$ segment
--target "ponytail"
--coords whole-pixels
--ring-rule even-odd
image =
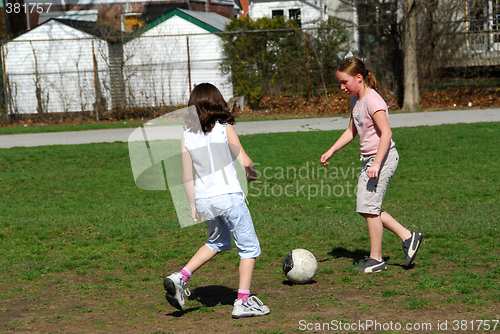
[[[368,86],[376,91],[378,90],[378,83],[373,74],[371,74],[367,69],[366,73],[367,72],[364,78],[365,81]]]

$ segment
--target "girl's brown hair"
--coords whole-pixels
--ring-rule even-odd
[[[231,110],[229,110],[227,104],[219,90],[214,85],[207,83],[203,83],[196,86],[191,93],[188,106],[195,106],[202,131],[205,133],[210,133],[217,121],[222,124],[226,123],[234,125],[234,118],[231,114]],[[186,127],[194,130],[198,127],[192,126],[192,122],[186,121]]]
[[[352,57],[348,57],[340,64],[337,70],[338,71],[346,73],[352,76],[356,76],[361,73],[367,85],[374,90],[378,90],[378,85],[377,81],[373,75],[367,70],[364,63],[360,60],[356,58]]]

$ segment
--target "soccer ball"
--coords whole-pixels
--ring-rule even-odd
[[[284,259],[283,264],[283,271],[287,279],[293,283],[302,284],[310,282],[313,279],[317,272],[317,263],[316,259],[312,253],[307,250],[303,249],[294,249],[287,254]]]

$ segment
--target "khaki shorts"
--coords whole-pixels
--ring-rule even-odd
[[[399,162],[399,156],[397,150],[393,147],[387,153],[381,165],[378,178],[368,178],[367,171],[372,164],[376,155],[362,156],[363,162],[358,180],[356,213],[364,214],[380,215],[382,211],[381,205],[384,199],[389,182],[395,173]]]

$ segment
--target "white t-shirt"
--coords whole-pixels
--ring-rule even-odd
[[[363,155],[369,155],[376,154],[378,149],[381,133],[373,119],[373,115],[377,112],[383,112],[388,118],[388,107],[384,100],[374,89],[370,89],[363,99],[359,100],[357,95],[351,100],[351,116],[353,120],[360,138],[360,150]],[[396,146],[391,137],[391,143],[389,148]]]
[[[188,131],[184,131],[184,144],[186,148],[190,153],[195,171],[195,198],[204,198],[231,193],[243,192],[238,180],[235,159],[228,142],[226,131],[226,125],[217,122],[210,133],[205,133],[199,131],[195,133]]]

